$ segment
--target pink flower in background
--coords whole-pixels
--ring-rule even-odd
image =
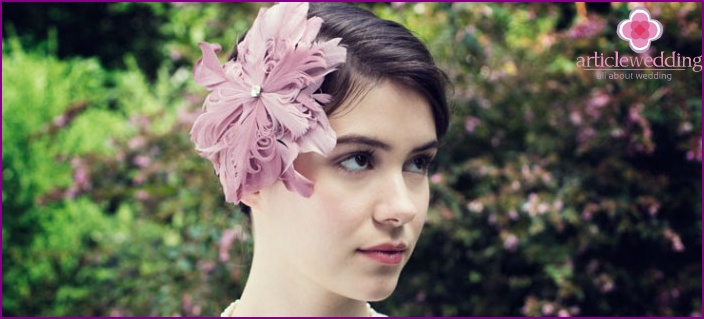
[[[439,184],[443,182],[444,178],[444,176],[440,173],[436,173],[432,175],[430,181],[434,184]]]
[[[552,303],[547,303],[543,305],[541,310],[543,315],[550,315],[554,313],[555,307]]]
[[[649,49],[651,41],[659,39],[663,32],[663,25],[657,20],[651,19],[650,12],[644,8],[640,7],[634,9],[630,14],[628,19],[621,21],[617,27],[617,33],[622,40],[629,41],[630,48],[637,53],[642,53]]]
[[[605,20],[599,19],[593,16],[591,16],[585,21],[577,24],[572,27],[566,34],[568,38],[573,39],[577,39],[592,38],[600,35],[607,24]]]
[[[504,249],[506,249],[510,251],[514,251],[517,249],[519,242],[518,237],[513,234],[509,234],[504,240],[503,245]]]
[[[230,260],[229,249],[231,248],[234,241],[236,237],[235,231],[231,229],[226,229],[223,233],[220,239],[219,244],[219,257],[220,261],[224,262]]]
[[[476,127],[481,123],[480,119],[476,118],[477,117],[467,116],[465,120],[465,128],[468,133],[473,133]]]
[[[133,151],[138,149],[146,145],[147,141],[145,137],[140,135],[132,138],[128,141],[128,148]]]
[[[140,190],[136,192],[135,195],[136,198],[141,201],[148,200],[150,197],[149,193],[147,191],[143,190]]]
[[[219,241],[219,255],[220,261],[225,262],[229,260],[230,256],[229,252],[233,245],[235,241],[244,241],[248,240],[248,236],[240,225],[235,225],[234,229],[228,229],[223,232],[222,236]]]
[[[144,168],[150,165],[151,163],[151,158],[145,155],[137,155],[133,160],[133,164],[134,164],[140,168]]]

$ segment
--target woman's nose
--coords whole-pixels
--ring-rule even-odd
[[[390,177],[386,177],[379,188],[378,200],[373,213],[373,217],[376,222],[394,227],[399,227],[413,220],[418,213],[413,200],[413,194],[406,183],[402,172]]]

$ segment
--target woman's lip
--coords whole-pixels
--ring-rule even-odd
[[[403,261],[404,250],[358,250],[356,251],[366,257],[381,263],[386,264],[392,265],[399,264]]]
[[[407,249],[407,245],[403,243],[386,243],[382,244],[358,249],[357,252],[371,259],[383,264],[387,264],[391,265],[400,264],[403,260],[404,253]]]
[[[407,248],[406,244],[401,243],[384,243],[386,244],[382,244],[374,246],[358,249],[361,251],[378,251],[397,252],[401,252],[405,251]]]

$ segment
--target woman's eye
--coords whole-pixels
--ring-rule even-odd
[[[366,170],[371,168],[371,154],[365,153],[357,153],[344,160],[339,163],[340,166],[346,170],[354,172]]]
[[[416,173],[422,174],[426,174],[430,165],[432,158],[426,155],[422,155],[412,159],[406,163],[405,171]]]

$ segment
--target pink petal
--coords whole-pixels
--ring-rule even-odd
[[[194,67],[194,78],[197,84],[204,86],[207,89],[212,89],[212,87],[225,81],[225,75],[217,57],[216,52],[220,52],[221,48],[219,44],[210,44],[202,41],[199,45],[203,54],[203,58],[197,61],[196,65]]]
[[[631,18],[632,21],[645,22],[649,21],[649,16],[644,13],[640,11],[639,11],[635,13]]]
[[[331,103],[332,99],[331,95],[327,94],[311,94],[311,97],[315,100],[323,104]]]
[[[621,29],[622,33],[626,38],[626,40],[630,39],[631,38],[632,28],[632,22],[629,21],[624,23]]]
[[[328,41],[322,43],[318,43],[319,49],[322,51],[327,64],[329,67],[333,67],[343,63],[346,61],[346,55],[347,51],[345,47],[339,46],[341,38],[335,38]]]
[[[256,173],[262,171],[263,163],[267,163],[271,161],[279,155],[276,151],[276,146],[277,140],[273,136],[269,135],[270,136],[263,136],[258,139],[252,152],[252,158],[250,161],[250,165],[246,171],[251,174]],[[278,171],[275,175],[278,177]]]
[[[274,124],[274,129],[276,129],[280,126],[282,130],[287,130],[296,138],[304,134],[309,127],[307,118],[293,105],[293,96],[288,97],[271,93],[273,94],[263,94],[261,98],[267,110],[271,116]]]
[[[220,160],[219,158],[220,165],[217,171],[222,185],[225,196],[227,202],[231,202],[236,203],[240,201],[243,195],[242,187],[245,174],[241,166],[246,162],[248,153],[243,152],[245,147],[239,146],[240,147],[232,146],[225,149],[219,153]]]
[[[314,128],[309,131],[299,139],[300,151],[303,153],[314,152],[324,156],[330,153],[336,144],[336,135],[334,131],[329,128],[329,125],[325,125],[319,122]]]
[[[284,56],[267,77],[264,87],[271,92],[281,90],[290,86],[302,89],[306,86],[310,88],[304,92],[310,92],[310,90],[317,90],[325,75],[333,71],[336,66],[344,61],[340,52],[346,53],[346,49],[336,50],[329,50],[332,56],[329,64],[326,49],[329,49],[325,45],[315,44],[309,49],[302,49],[294,51]]]
[[[293,43],[300,41],[305,31],[307,19],[308,3],[304,2],[299,3],[287,2],[271,7],[267,12],[267,17],[269,23],[265,26],[263,26],[265,35],[271,36],[289,41]]]
[[[649,39],[652,40],[658,39],[661,35],[662,31],[662,28],[659,28],[656,22],[649,22],[648,25],[648,32],[650,36]]]
[[[296,171],[292,167],[284,172],[281,178],[284,184],[289,191],[292,191],[297,193],[304,197],[309,197],[312,195],[314,186],[312,182]]]
[[[246,94],[247,97],[250,97],[250,93],[252,85],[254,84],[249,74],[246,73],[242,65],[239,61],[228,61],[223,67],[225,71],[225,76],[228,80],[229,84],[228,88],[239,91]]]
[[[323,109],[311,98],[306,99],[300,96],[301,102],[300,107],[307,108],[307,113],[309,113],[309,120],[311,129],[297,140],[302,153],[315,152],[324,156],[331,152],[336,144],[336,135],[330,126],[326,115]]]
[[[293,162],[299,151],[296,143],[288,145],[287,147],[280,146],[279,150],[284,160],[284,170],[281,177],[282,181],[288,190],[296,192],[302,196],[307,197],[311,197],[313,190],[313,183],[295,170],[293,166]]]
[[[651,41],[646,38],[645,39],[641,38],[634,38],[632,41],[633,45],[640,50],[644,49],[649,43]]]
[[[234,107],[224,107],[208,112],[201,114],[196,120],[191,130],[191,139],[196,145],[197,149],[202,150],[211,147],[220,141],[226,132],[233,124],[238,122],[243,111],[243,105],[237,105]]]
[[[262,152],[257,151],[257,144],[260,140],[261,132],[258,127],[267,123],[261,123],[262,118],[266,118],[264,109],[260,107],[256,107],[251,111],[249,116],[243,116],[241,120],[229,130],[222,139],[222,143],[228,146],[225,153],[228,160],[222,162],[220,169],[220,179],[224,189],[227,201],[235,203],[239,202],[244,195],[260,189],[264,184],[276,181],[270,177],[277,174],[272,174],[268,171],[269,174],[250,174],[250,172],[265,168],[273,157],[261,156]]]
[[[305,31],[300,40],[300,42],[305,43],[309,47],[315,39],[322,25],[323,21],[321,18],[313,17],[306,22],[307,26],[305,27]]]
[[[254,62],[263,60],[266,50],[266,42],[261,40],[266,38],[260,25],[262,22],[267,11],[266,7],[259,10],[258,15],[253,24],[247,32],[247,34],[243,40],[237,45],[238,49],[238,55],[237,60],[246,65],[250,61],[254,61]],[[253,38],[258,39],[255,41],[249,40]]]
[[[283,169],[284,164],[280,153],[277,149],[280,143],[270,136],[269,136],[260,138],[256,146],[251,155],[250,161],[247,170],[247,175],[243,185],[244,191],[243,193],[246,194],[258,191],[275,183],[279,178]]]

